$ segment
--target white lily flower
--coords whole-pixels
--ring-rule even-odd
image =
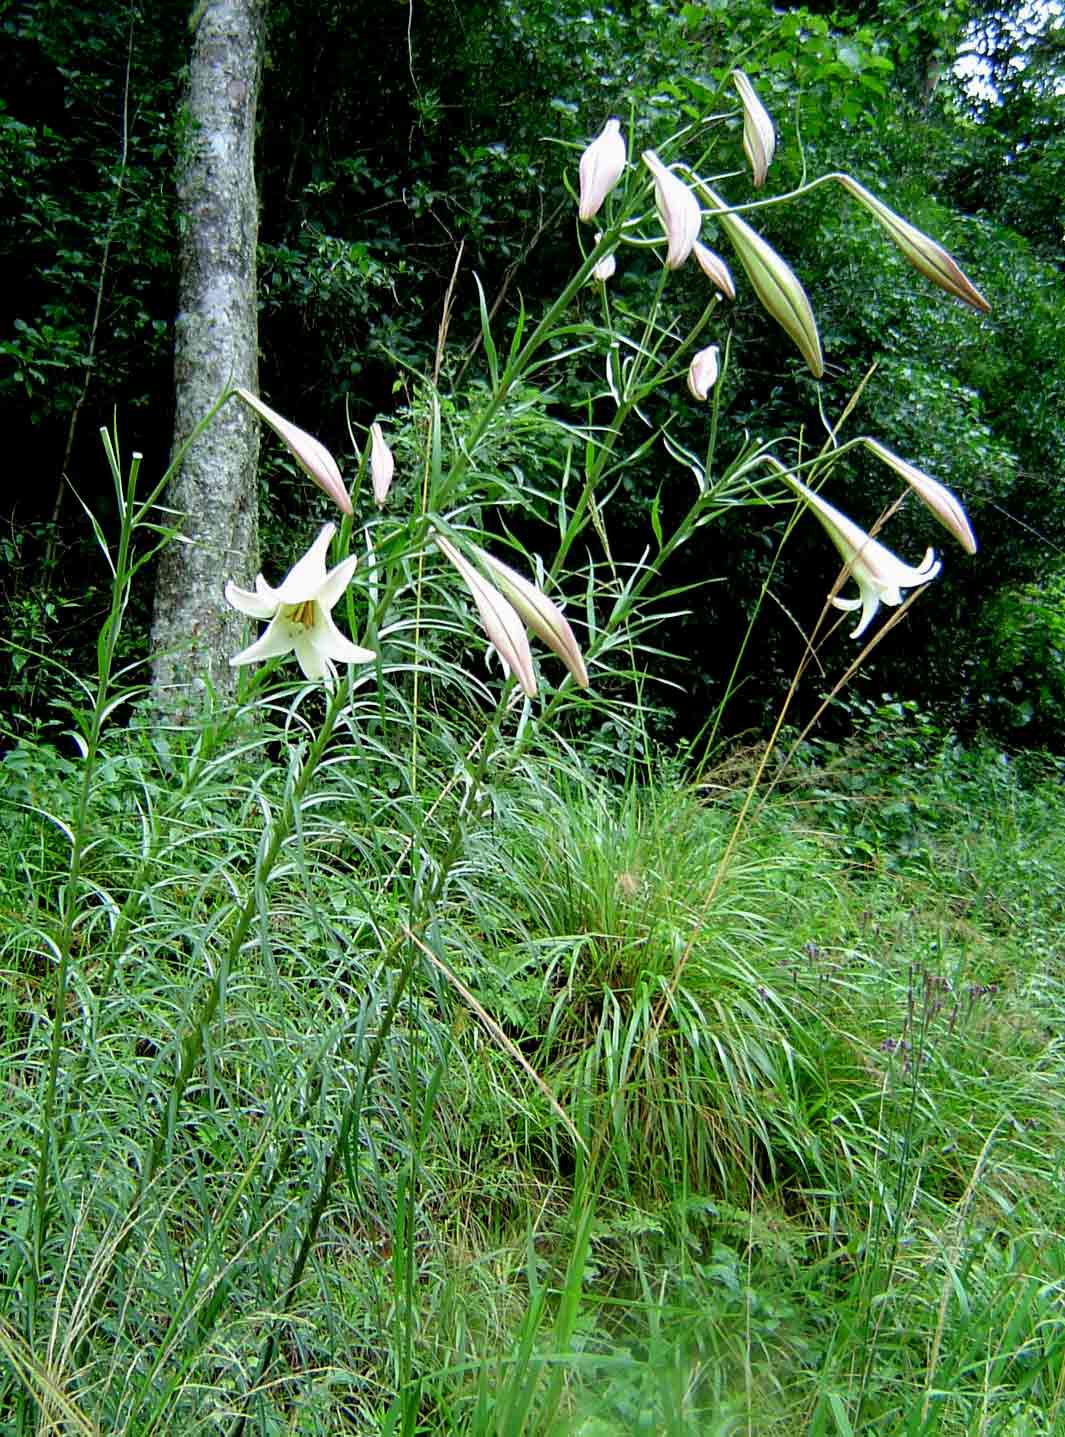
[[[698,352],[693,358],[689,368],[687,382],[689,390],[696,400],[705,401],[718,378],[719,372],[719,347],[714,344]]]
[[[337,628],[330,613],[351,581],[358,560],[352,555],[327,573],[325,557],[336,527],[329,523],[277,588],[270,587],[261,573],[255,579],[255,592],[244,590],[230,581],[225,588],[225,600],[238,611],[258,620],[269,620],[269,626],[259,640],[229,659],[232,666],[242,666],[293,652],[305,676],[311,680],[325,680],[330,687],[336,678],[335,663],[366,663],[377,657],[373,652],[353,644]]]
[[[379,423],[374,423],[370,426],[371,448],[370,467],[373,492],[376,504],[381,508],[385,504],[394,476],[394,458],[391,450],[385,440]]]
[[[583,151],[579,165],[579,219],[588,222],[593,220],[607,197],[619,181],[626,165],[626,145],[620,129],[620,119],[610,118],[599,136]]]
[[[923,585],[935,577],[941,569],[941,562],[935,559],[934,549],[928,548],[919,567],[910,567],[850,519],[793,476],[781,473],[781,477],[811,507],[842,557],[850,575],[858,585],[861,597],[855,599],[834,597],[831,604],[844,611],[861,610],[861,619],[851,637],[859,638],[871,622],[880,604],[897,607],[902,601],[902,590]]]
[[[698,200],[690,188],[665,166],[653,149],[642,152],[642,160],[654,177],[657,208],[669,241],[665,263],[668,269],[678,269],[689,256],[698,237],[701,225],[701,212]]]

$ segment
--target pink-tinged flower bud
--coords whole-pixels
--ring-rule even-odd
[[[541,590],[508,565],[479,547],[474,547],[474,553],[527,626],[560,657],[579,686],[588,688],[589,680],[581,651],[570,625],[559,607]]]
[[[814,376],[820,379],[824,372],[824,363],[816,323],[808,298],[793,271],[771,246],[737,215],[730,213],[722,200],[704,183],[700,188],[718,212],[717,218],[723,227],[759,299],[767,311],[794,341]]]
[[[443,535],[436,533],[434,538],[437,545],[459,572],[474,600],[488,639],[498,652],[508,671],[514,675],[528,697],[536,697],[537,686],[529,644],[525,629],[515,609],[497,588],[487,582]]]
[[[665,265],[670,270],[679,268],[689,256],[698,237],[701,224],[701,213],[699,203],[691,189],[663,164],[652,149],[642,153],[643,162],[654,176],[657,208],[665,230],[668,243]]]
[[[371,446],[370,464],[371,478],[375,503],[381,508],[385,503],[394,477],[394,459],[391,451],[385,440],[379,423],[373,423],[370,428]]]
[[[750,80],[744,72],[735,69],[731,76],[741,98],[744,119],[743,142],[744,151],[751,166],[754,187],[759,188],[764,184],[775,149],[775,130],[769,115],[756,93]]]
[[[616,271],[616,254],[612,251],[603,256],[592,268],[592,277],[596,282],[605,283],[613,277]],[[602,238],[602,233],[596,233],[596,244],[598,245]]]
[[[730,300],[735,300],[735,288],[731,273],[723,260],[699,241],[696,241],[693,247],[693,254],[699,266],[717,290]]]
[[[880,201],[858,182],[846,174],[836,174],[835,179],[868,210],[887,232],[911,264],[938,286],[980,312],[989,313],[991,307],[987,300],[973,285],[949,253],[941,246]]]
[[[588,222],[594,219],[606,198],[618,183],[626,165],[626,148],[618,118],[610,118],[599,136],[583,151],[579,165],[579,219]]]
[[[235,391],[243,401],[259,415],[284,442],[301,468],[324,493],[336,503],[343,513],[351,515],[353,510],[337,464],[330,453],[320,441],[288,421],[245,388],[238,387]]]
[[[695,399],[704,402],[717,381],[719,373],[719,346],[712,345],[698,352],[693,358],[689,368],[687,382],[689,390]]]
[[[964,510],[954,494],[945,486],[871,438],[866,438],[862,441],[870,451],[902,477],[939,521],[957,540],[970,555],[977,552],[977,542]]]

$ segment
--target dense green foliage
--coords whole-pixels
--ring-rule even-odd
[[[504,325],[557,289],[575,254],[567,193],[578,149],[612,112],[639,117],[634,147],[660,141],[678,121],[735,107],[727,73],[739,62],[756,78],[781,134],[770,194],[824,169],[847,168],[957,253],[993,302],[992,318],[976,322],[916,277],[839,191],[822,189],[758,222],[800,273],[817,311],[830,368],[822,386],[812,383],[744,292],[718,327],[732,333],[734,365],[720,421],[722,454],[736,453],[745,436],[790,433],[798,417],[820,443],[823,413],[838,414],[872,362],[878,365],[853,422],[951,483],[969,507],[984,547],[978,561],[951,559],[934,598],[876,654],[868,687],[918,697],[969,730],[988,725],[1016,740],[1057,741],[1055,709],[1013,702],[1016,673],[1044,663],[1037,651],[999,670],[984,636],[1017,595],[1059,569],[1065,544],[1062,290],[1059,264],[1061,124],[1058,19],[965,6],[884,4],[852,10],[625,1],[593,10],[578,1],[344,5],[297,0],[274,7],[261,115],[263,393],[343,452],[346,412],[358,427],[414,398],[408,369],[432,366],[445,295],[462,245],[450,334],[472,352],[451,362],[458,400],[476,396],[482,372],[473,270]],[[10,83],[0,120],[5,312],[0,410],[9,443],[42,482],[10,489],[4,599],[13,638],[74,650],[92,630],[94,563],[71,562],[85,528],[65,481],[96,508],[108,501],[94,433],[118,408],[127,440],[160,468],[169,443],[168,381],[175,226],[171,182],[186,14],[183,8],[121,5],[90,13],[29,0],[6,11],[0,45]],[[721,696],[734,647],[760,594],[764,528],[736,523],[669,575],[676,584],[727,573],[695,626],[678,621],[663,647],[684,653],[683,665],[659,665],[702,698]],[[762,722],[778,701],[802,646],[781,608],[806,629],[815,617],[807,554],[800,543],[781,562],[735,723]],[[638,554],[649,504],[678,505],[683,479],[649,454],[625,479],[635,523],[619,552]],[[266,526],[290,523],[300,501],[278,461],[263,484]],[[868,524],[895,490],[865,465],[850,474],[858,518]],[[980,51],[997,98],[972,97],[950,67],[957,53]],[[655,269],[632,260],[615,282],[621,300],[645,307]],[[5,679],[10,700],[25,712],[41,700],[38,681],[17,656]],[[677,400],[676,435],[697,439],[702,419]],[[549,400],[580,401],[581,380],[559,375]],[[686,279],[693,316],[702,304],[702,284]],[[915,515],[911,541],[920,551],[930,532]],[[1039,691],[1054,687],[1053,672],[1040,668]]]
[[[167,364],[176,223],[167,175],[177,143],[184,14],[112,8],[101,18],[39,0],[3,12],[2,54],[18,77],[0,120],[8,304],[0,410],[43,481],[15,494],[4,546],[9,712],[0,759],[0,1044],[7,1076],[0,1146],[0,1428],[21,1437],[224,1433],[228,1437],[645,1437],[651,1433],[1027,1437],[1065,1425],[1065,1128],[1061,943],[1065,906],[1062,456],[1053,14],[1007,59],[1015,14],[893,0],[858,11],[619,0],[594,12],[569,0],[273,5],[262,115],[262,351],[264,395],[351,459],[339,531],[320,525],[326,500],[297,469],[300,442],[264,446],[265,574],[227,601],[268,630],[242,653],[236,701],[192,689],[180,722],[160,712],[143,681],[151,557],[169,541]],[[668,272],[642,147],[743,205],[754,199],[729,70],[754,74],[781,136],[764,206],[748,216],[803,276],[828,360],[823,379],[798,312],[805,364],[742,279],[727,305],[693,266]],[[963,559],[910,494],[885,536],[910,561],[935,537],[949,562],[935,583],[835,524],[821,490],[866,526],[899,497],[898,475],[859,442],[866,433],[950,482],[969,508],[984,548]],[[931,289],[825,172],[849,170],[956,253],[995,306],[984,320]],[[622,114],[631,158],[593,226],[575,222],[577,152],[613,112]],[[863,667],[826,601],[839,558],[876,617]],[[396,455],[394,484],[380,494],[365,431],[379,418]],[[977,45],[997,96],[969,96],[949,66]],[[702,401],[684,383],[693,353],[716,343],[721,377]],[[703,238],[725,251],[729,226],[704,189]],[[685,732],[661,680],[691,695]],[[593,283],[593,261],[616,248],[617,273]]]
[[[484,794],[421,947],[407,941],[418,887],[442,871],[463,804],[447,752],[427,736],[423,798],[403,794],[402,761],[344,726],[298,799],[298,821],[260,892],[183,1106],[168,1111],[177,1063],[262,854],[261,814],[282,815],[302,777],[293,732],[314,733],[299,710],[244,732],[230,724],[166,736],[153,726],[116,730],[103,748],[74,937],[75,972],[64,1036],[65,1137],[36,1315],[41,1345],[24,1343],[33,1155],[50,1037],[42,1002],[62,918],[55,905],[80,767],[26,742],[5,757],[0,922],[6,997],[0,1039],[11,1081],[0,1131],[0,1197],[10,1241],[0,1279],[0,1418],[6,1430],[126,1434],[231,1432],[248,1390],[248,1433],[507,1433],[816,1433],[1053,1432],[1065,1416],[1061,947],[1065,907],[1061,765],[959,746],[923,714],[885,706],[866,715],[869,745],[804,745],[736,836],[735,824],[759,751],[738,751],[692,789],[667,770],[609,786],[574,758],[532,751]],[[341,1170],[266,1381],[259,1365],[339,1130]],[[162,1123],[163,1157],[138,1205],[146,1142]]]

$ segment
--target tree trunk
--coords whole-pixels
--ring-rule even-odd
[[[175,340],[175,448],[182,443],[228,385],[242,385],[257,392],[257,322],[256,255],[258,220],[254,165],[256,117],[264,33],[264,0],[201,0],[196,10],[185,110],[186,128],[176,166],[180,236],[179,285]],[[232,692],[234,677],[227,658],[241,646],[243,619],[224,604],[223,589],[227,576],[246,583],[258,565],[257,493],[258,421],[241,403],[231,400],[192,446],[162,501],[175,513],[181,534],[161,555],[156,581],[153,626],[153,683],[157,700],[174,716],[190,716],[207,685],[223,696]]]

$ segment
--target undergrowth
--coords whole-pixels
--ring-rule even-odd
[[[359,1117],[278,1344],[279,1359],[244,1414],[257,1432],[787,1432],[1032,1432],[1057,1430],[1063,1396],[1062,872],[1060,768],[940,741],[925,746],[903,845],[892,815],[902,792],[889,748],[810,750],[745,830],[724,880],[707,899],[742,793],[710,776],[690,787],[668,768],[618,786],[573,761],[527,753],[518,780],[501,785],[441,892],[429,949],[386,1032],[381,1016],[396,996],[410,887],[394,870],[408,840],[401,809],[369,802],[381,788],[338,734],[226,979],[223,1013],[140,1203],[144,1132],[163,1114],[188,1014],[236,919],[225,903],[261,842],[254,813],[275,801],[254,754],[285,741],[285,728],[211,737],[178,753],[147,726],[117,733],[100,757],[108,777],[84,871],[93,896],[78,922],[65,1037],[66,1128],[40,1301],[45,1347],[28,1351],[18,1332],[41,1076],[48,1064],[49,1025],[42,1021],[64,841],[55,819],[77,778],[53,747],[24,741],[4,758],[5,836],[0,854],[6,1093],[0,1155],[7,1377],[0,1398],[9,1428],[32,1390],[44,1432],[226,1431],[255,1372],[309,1198],[354,1095]],[[125,923],[128,938],[99,1005],[111,937]],[[376,1033],[384,1036],[372,1073],[364,1056]]]

